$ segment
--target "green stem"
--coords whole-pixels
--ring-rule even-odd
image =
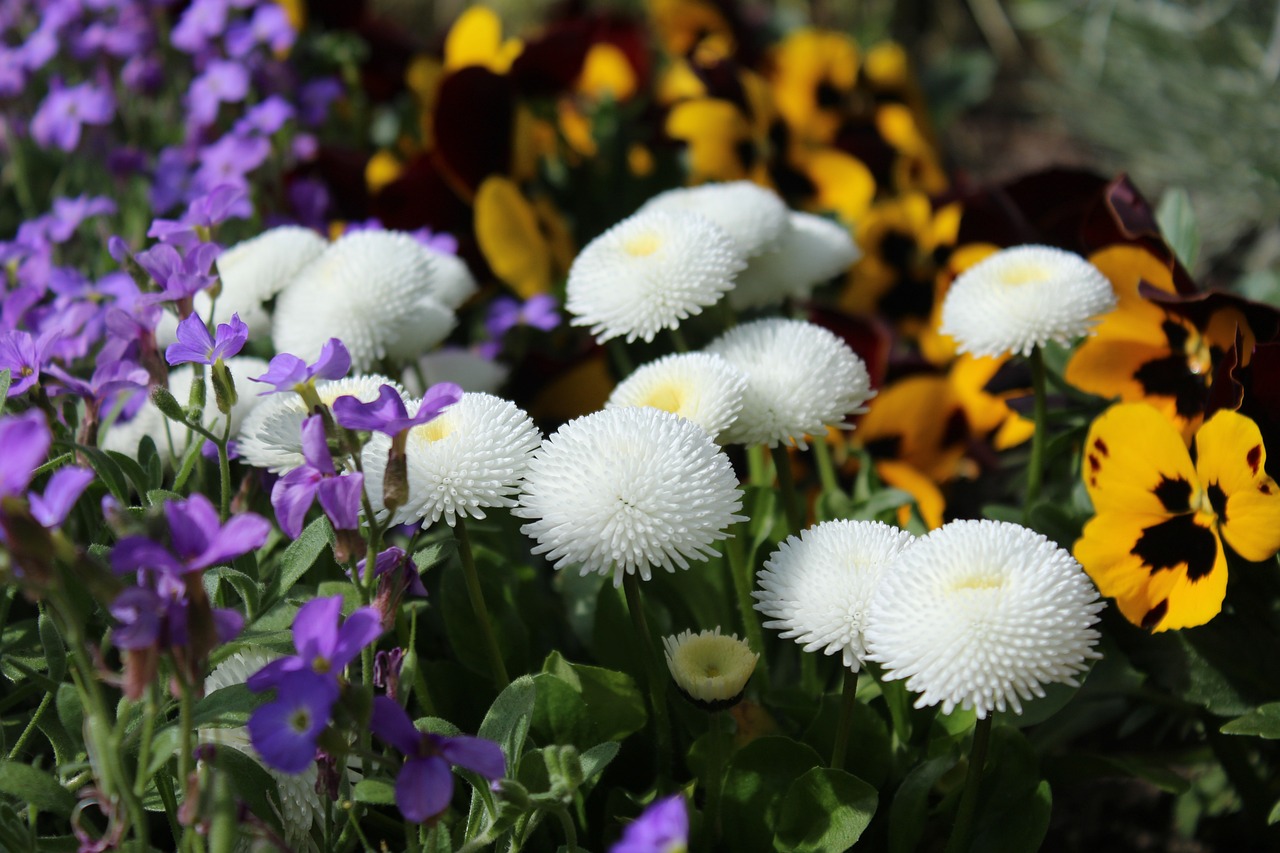
[[[135,796],[142,798],[144,794],[148,777],[147,770],[150,763],[151,742],[153,737],[155,720],[157,715],[157,705],[155,697],[156,687],[154,683],[148,686],[139,747],[138,765],[133,788]]]
[[[510,681],[503,659],[500,647],[489,616],[473,555],[469,536],[464,519],[459,515],[454,529],[457,540],[467,588],[473,610],[482,633],[490,661],[491,673],[500,691],[506,687]]]
[[[8,756],[8,761],[14,761],[21,752],[27,741],[35,729],[39,720],[52,702],[54,693],[45,693],[33,715],[15,743]]]
[[[215,441],[218,455],[220,482],[220,519],[225,523],[230,514],[231,482],[228,449],[228,444],[231,428],[231,417],[228,413],[226,417],[226,423],[221,441]]]
[[[969,765],[951,836],[945,849],[945,853],[961,853],[968,849],[973,820],[976,812],[978,794],[983,768],[985,762],[993,719],[989,713],[986,717],[978,720],[974,730],[969,759]]]
[[[578,849],[576,828],[568,811],[565,807],[561,806],[550,810],[554,813],[559,820],[566,837],[566,846],[568,853],[577,853]]]
[[[677,327],[671,327],[669,331],[675,351],[679,353],[689,353],[690,349],[686,339],[681,329]]]
[[[790,534],[798,535],[804,527],[804,518],[802,506],[793,476],[786,447],[781,442],[770,449],[779,485],[779,496],[784,506]]]
[[[769,682],[766,660],[763,631],[754,607],[754,600],[751,594],[753,584],[752,567],[748,562],[744,549],[744,537],[747,533],[747,522],[737,522],[725,546],[730,566],[730,571],[746,639],[752,650],[760,656],[757,668],[757,677],[762,690],[767,692]]]
[[[840,713],[830,767],[839,770],[844,769],[853,714],[856,704],[856,696],[858,675],[847,667],[843,667],[843,682]]]
[[[634,629],[642,646],[642,654],[649,689],[651,710],[658,749],[658,773],[660,790],[668,787],[671,779],[672,751],[671,731],[665,694],[657,650],[647,624],[641,593],[639,576],[633,572],[624,575],[623,585],[628,608]]]
[[[708,715],[709,727],[707,793],[705,819],[705,831],[711,841],[704,845],[704,849],[711,850],[719,844],[722,831],[720,816],[720,805],[725,757],[721,742],[721,721],[724,715],[721,710]]]
[[[837,493],[841,490],[829,447],[827,434],[815,438],[812,444],[814,458],[823,491],[829,493]]]
[[[1028,518],[1032,505],[1038,500],[1043,476],[1044,454],[1047,436],[1046,370],[1041,348],[1037,346],[1032,351],[1030,361],[1034,399],[1034,428],[1028,474],[1026,496],[1024,504],[1024,523]]]
[[[179,687],[179,713],[180,741],[178,761],[179,770],[178,785],[184,796],[189,792],[189,780],[192,773],[194,760],[193,695],[191,688],[180,675],[174,674]],[[182,850],[193,850],[197,839],[195,825],[184,826],[182,842]]]

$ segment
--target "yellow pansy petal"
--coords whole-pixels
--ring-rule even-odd
[[[471,6],[461,14],[447,35],[444,47],[444,69],[450,71],[473,65],[481,65],[497,73],[505,73],[514,59],[522,49],[522,44],[517,40],[502,41],[502,22],[495,12],[483,6]]]
[[[404,164],[390,151],[383,150],[374,154],[366,164],[365,175],[366,186],[371,194],[376,195],[386,186],[396,180],[404,172]]]
[[[1119,245],[1106,248],[1090,255],[1089,259],[1111,282],[1117,297],[1117,307],[1102,318],[1094,330],[1093,336],[1098,339],[1117,338],[1167,348],[1168,340],[1160,326],[1167,316],[1163,309],[1139,295],[1139,284],[1144,281],[1160,289],[1171,293],[1176,292],[1171,271],[1164,262],[1146,250],[1130,245]]]
[[[964,454],[967,423],[947,379],[935,376],[917,375],[900,380],[885,388],[870,401],[868,410],[853,437],[879,458],[890,458],[905,462],[936,481],[943,482],[955,477],[957,465]]]
[[[1019,445],[1031,439],[1035,431],[1034,421],[1010,411],[1009,417],[1005,420],[992,438],[992,445],[996,451],[1002,451]]]
[[[699,99],[680,103],[671,110],[666,123],[666,131],[670,137],[688,142],[688,167],[691,178],[696,181],[713,180],[738,180],[745,176],[739,150],[740,144],[749,138],[750,129],[740,110],[732,102],[716,99]]]
[[[1200,428],[1196,436],[1197,459],[1196,466],[1208,500],[1218,517],[1221,533],[1231,547],[1245,559],[1255,561],[1267,559],[1280,549],[1280,489],[1265,471],[1266,452],[1259,429],[1251,419],[1234,411],[1224,410],[1216,414]]]
[[[525,299],[549,291],[551,258],[547,243],[540,230],[534,210],[514,183],[500,176],[490,176],[481,185],[475,198],[475,232],[481,250],[494,273]]]
[[[616,101],[625,100],[633,95],[637,87],[636,75],[624,52],[615,45],[605,42],[596,42],[588,51],[577,86],[579,91],[597,100],[609,97]]]
[[[822,149],[808,156],[805,171],[818,189],[813,205],[818,211],[833,211],[847,224],[855,225],[869,209],[876,190],[874,178],[868,168],[856,158],[834,149]]]
[[[938,486],[927,476],[908,464],[889,460],[881,460],[876,463],[876,471],[881,480],[887,485],[903,490],[913,497],[922,519],[930,530],[942,527],[945,500]],[[905,527],[910,517],[909,507],[903,507],[899,509],[898,520],[900,526]]]
[[[1081,390],[1106,398],[1117,398],[1127,401],[1138,401],[1147,396],[1144,387],[1135,377],[1143,365],[1169,356],[1168,344],[1160,348],[1140,340],[1089,338],[1075,352],[1068,363],[1064,376],[1068,383]]]
[[[1190,511],[1192,498],[1198,494],[1199,482],[1187,450],[1176,427],[1156,409],[1144,403],[1126,403],[1113,406],[1097,418],[1091,426],[1084,446],[1083,475],[1091,499],[1099,515],[1111,510],[1123,512],[1158,515]]]

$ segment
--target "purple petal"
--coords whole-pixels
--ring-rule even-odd
[[[350,369],[351,363],[349,352],[342,342],[336,338],[330,338],[322,347],[318,360],[311,370],[311,375],[316,377],[333,380],[339,379],[345,376]]]
[[[337,423],[348,429],[386,432],[408,418],[404,402],[399,393],[392,386],[383,384],[380,388],[378,399],[369,403],[364,403],[354,396],[343,396],[336,399],[331,406]],[[395,434],[400,429],[391,429],[390,434]]]
[[[356,472],[337,477],[323,479],[319,486],[318,496],[321,507],[336,529],[343,530],[358,530],[363,488],[363,474]]]
[[[250,377],[251,381],[273,385],[273,389],[260,392],[259,396],[263,396],[273,393],[292,390],[295,385],[306,381],[307,365],[303,360],[289,353],[281,353],[272,358],[268,366],[267,372],[258,377]]]
[[[610,853],[659,853],[673,849],[684,849],[688,840],[688,819],[687,808],[683,797],[677,794],[652,804],[626,829],[621,840],[612,847]]]
[[[343,624],[338,632],[337,641],[330,656],[330,662],[333,670],[340,670],[357,657],[361,650],[378,639],[383,632],[380,616],[373,607],[360,607]]]
[[[25,490],[32,479],[35,469],[45,462],[52,441],[52,437],[43,413],[34,409],[10,418],[0,419],[0,496],[21,494]]]
[[[291,656],[270,661],[246,680],[246,686],[253,692],[260,692],[266,689],[277,687],[288,673],[299,671],[306,668],[305,664],[299,657]]]
[[[323,419],[317,415],[313,415],[305,420],[301,428],[303,456],[308,464],[322,474],[334,475],[335,471],[327,441]]]
[[[134,586],[122,590],[111,603],[108,609],[113,618],[119,623],[112,631],[112,643],[119,648],[132,650],[153,646],[159,638],[162,603],[156,593],[144,587]]]
[[[235,313],[228,324],[221,324],[217,325],[216,339],[212,347],[211,360],[224,359],[229,358],[239,353],[247,341],[249,330],[247,325]]]
[[[247,512],[231,517],[225,526],[215,532],[215,539],[205,551],[189,563],[190,569],[201,569],[231,560],[263,546],[272,527],[266,519],[252,512]]]
[[[454,383],[448,382],[442,382],[434,385],[427,390],[413,419],[413,425],[423,424],[437,417],[443,410],[459,401],[463,395],[463,389]]]
[[[176,333],[178,342],[166,348],[166,359],[170,366],[189,362],[203,364],[211,364],[214,345],[214,339],[209,333],[204,321],[194,313],[179,322]]]
[[[113,570],[119,574],[142,570],[152,570],[180,574],[184,571],[183,565],[163,546],[145,537],[133,536],[121,540],[111,552],[110,561]]]
[[[43,495],[30,495],[29,502],[32,515],[43,527],[52,528],[61,525],[82,493],[95,478],[93,470],[76,466],[69,466],[57,470],[50,479]]]
[[[218,513],[209,499],[197,491],[184,501],[168,501],[165,505],[165,513],[170,529],[173,548],[178,557],[188,563],[200,556],[209,548],[213,539],[218,535],[220,524]]]
[[[396,803],[405,819],[415,823],[425,822],[447,809],[452,798],[454,781],[449,765],[438,756],[407,761],[402,768],[396,782]]]
[[[339,695],[336,683],[306,671],[287,674],[278,686],[277,699],[257,709],[247,723],[252,744],[267,765],[287,773],[298,773],[306,769],[314,759],[317,738],[328,724],[333,705]]]
[[[501,778],[505,775],[506,767],[505,757],[500,747],[492,741],[481,738],[468,736],[448,737],[441,750],[441,755],[451,763],[472,771],[492,781]]]
[[[233,639],[243,630],[245,619],[241,613],[232,609],[224,608],[213,608],[212,613],[216,635],[219,642],[226,643]]]
[[[322,478],[320,473],[307,466],[289,472],[274,484],[271,495],[271,502],[282,530],[291,538],[295,539],[300,536],[305,516],[313,502]]]
[[[333,596],[313,599],[302,606],[296,615],[293,624],[294,643],[300,658],[308,664],[318,658],[330,660],[338,637],[337,624],[341,614],[342,596]]]
[[[418,754],[423,741],[424,735],[415,728],[406,711],[395,701],[387,696],[376,696],[373,701],[370,728],[374,734],[406,755],[411,757]]]

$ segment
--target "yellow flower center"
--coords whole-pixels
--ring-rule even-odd
[[[653,389],[638,405],[651,407],[673,413],[679,413],[684,405],[685,397],[683,390],[673,385],[663,385]]]
[[[438,441],[446,437],[452,433],[452,429],[451,422],[447,419],[442,417],[438,417],[423,425],[418,431],[419,436],[427,441]]]
[[[658,235],[652,232],[646,232],[628,237],[623,243],[623,248],[626,253],[634,257],[641,257],[651,255],[660,247],[661,241]]]

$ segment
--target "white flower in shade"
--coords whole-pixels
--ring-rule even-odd
[[[432,261],[433,274],[430,280],[428,294],[450,310],[456,311],[472,296],[478,291],[478,285],[465,262],[454,254],[439,251],[424,245],[423,250]]]
[[[309,362],[314,360],[330,337],[338,337],[348,349],[354,370],[366,370],[393,350],[413,349],[415,342],[402,342],[402,336],[417,334],[413,320],[423,314],[419,307],[431,298],[432,258],[410,234],[385,231],[360,231],[342,236],[297,274],[291,284],[278,297],[273,320],[273,342],[277,351],[290,353]]]
[[[404,374],[404,386],[412,395],[419,396],[424,392],[419,376],[427,383],[427,387],[443,382],[454,382],[466,391],[496,393],[509,376],[510,369],[498,361],[488,358],[473,350],[446,346],[417,359],[416,368],[407,369]]]
[[[175,453],[180,457],[186,445],[186,430],[166,418],[149,398],[130,421],[112,423],[99,443],[103,449],[116,451],[135,458],[139,443],[144,436],[152,437],[162,462],[171,462]],[[255,394],[256,385],[247,378],[265,372],[268,366],[262,359],[246,356],[236,356],[224,361],[236,387],[238,399],[231,412],[231,434],[235,435],[248,415],[258,406],[262,399]],[[179,404],[185,407],[189,399],[194,373],[192,365],[187,364],[170,370],[168,388]],[[206,403],[203,415],[203,425],[211,432],[220,436],[225,426],[225,416],[217,409],[210,375],[206,370]],[[204,442],[198,435],[195,440]],[[175,444],[170,448],[170,438]]]
[[[874,395],[866,366],[844,341],[830,331],[805,321],[771,318],[737,326],[706,346],[706,351],[719,355],[748,377],[740,414],[721,437],[728,443],[775,445],[790,441],[805,449],[805,435],[823,434],[828,426],[844,426],[845,417],[863,410],[864,403]]]
[[[662,328],[676,328],[682,320],[717,302],[733,285],[734,278],[746,261],[729,236],[709,220],[690,213],[653,211],[638,213],[619,223],[589,243],[572,263],[566,287],[566,307],[574,325],[587,326],[600,342],[624,335],[628,342],[641,338],[650,342]]]
[[[458,517],[485,518],[484,508],[516,506],[513,495],[517,494],[531,456],[540,444],[541,435],[527,414],[511,402],[485,393],[465,393],[460,400],[434,419],[409,431],[405,446],[409,497],[393,518],[394,524],[421,521],[424,528],[442,518],[452,527]],[[374,433],[362,452],[367,490],[376,512],[382,513],[383,485],[391,439],[382,433]],[[408,411],[416,411],[417,402],[407,404]]]
[[[781,631],[780,637],[801,643],[805,652],[842,653],[842,664],[857,673],[866,657],[864,636],[870,604],[878,583],[887,566],[914,542],[911,534],[881,522],[840,520],[825,522],[787,538],[765,562],[757,577],[759,588],[751,594],[759,601],[754,607],[772,620],[764,623],[764,627]]]
[[[248,464],[280,474],[285,473],[304,464],[301,429],[308,414],[306,406],[301,397],[294,393],[276,393],[265,397],[247,416],[240,428],[237,447],[241,458]],[[317,397],[329,407],[339,397],[349,395],[370,403],[378,397],[382,385],[391,385],[403,394],[402,388],[392,380],[376,375],[359,375],[332,381],[321,381],[316,384]],[[248,383],[250,389],[256,387],[255,383]]]
[[[1029,355],[1035,347],[1054,341],[1064,345],[1089,332],[1098,318],[1114,308],[1118,299],[1109,281],[1099,270],[1079,255],[1053,247],[1029,245],[1002,250],[963,272],[951,286],[942,305],[940,331],[954,338],[960,352],[981,356],[999,356],[1011,353]]]
[[[751,257],[747,266],[737,277],[735,286],[728,296],[730,304],[737,310],[763,306],[789,298],[808,299],[815,287],[846,271],[862,255],[848,230],[831,219],[800,212],[790,212],[790,225],[784,232],[776,248]]]
[[[397,363],[404,363],[417,358],[442,343],[456,325],[457,319],[453,311],[429,294],[419,298],[416,304],[401,317],[388,325],[386,357]]]
[[[735,705],[741,698],[746,685],[758,662],[759,656],[751,651],[749,645],[735,635],[722,635],[719,627],[695,634],[688,630],[676,636],[667,636],[663,640],[667,665],[673,679],[683,694],[696,704],[707,710],[720,710]]]
[[[709,183],[694,187],[672,189],[653,197],[641,207],[639,213],[655,211],[696,213],[709,219],[728,233],[744,256],[750,257],[775,248],[788,226],[789,211],[782,199],[774,192],[747,180],[721,183]]]
[[[318,849],[311,835],[312,827],[323,820],[323,809],[315,788],[318,772],[313,762],[298,774],[287,774],[262,765],[276,783],[280,804],[279,816],[289,848],[296,851],[314,851]],[[244,683],[254,674],[277,656],[256,647],[248,647],[229,656],[214,669],[204,681],[204,692],[208,694],[223,688]],[[263,764],[251,743],[246,727],[206,727],[197,730],[198,741],[232,748]]]
[[[729,459],[700,426],[670,413],[646,407],[608,409],[572,420],[544,441],[533,456],[515,515],[533,520],[520,529],[538,541],[532,553],[545,554],[557,569],[579,564],[582,574],[593,572],[612,576],[616,587],[627,573],[649,580],[654,565],[671,572],[716,553],[711,543],[727,538],[726,527],[740,519],[741,494]]]
[[[1010,523],[971,520],[952,522],[917,540],[886,572],[873,599],[866,635],[869,659],[882,663],[887,680],[906,679],[907,688],[920,694],[916,708],[942,703],[944,714],[958,707],[974,710],[980,719],[994,710],[1022,712],[1022,701],[1045,695],[1043,685],[1056,682],[1077,686],[1076,676],[1087,669],[1086,660],[1101,657],[1092,649],[1101,635],[1093,627],[1103,606],[1093,585],[1071,554],[1035,531]]]
[[[709,353],[678,353],[669,355],[640,367],[616,387],[606,403],[606,408],[633,406],[646,406],[674,413],[696,423],[715,439],[734,421],[741,410],[746,377],[724,359]]]
[[[234,312],[249,326],[251,340],[269,339],[271,323],[266,304],[286,288],[301,269],[320,255],[328,247],[328,241],[311,229],[298,226],[282,226],[265,231],[257,237],[236,244],[220,254],[215,264],[223,288],[213,308],[212,323],[227,323]],[[195,297],[194,303],[197,313],[209,320],[210,299],[202,290]]]

